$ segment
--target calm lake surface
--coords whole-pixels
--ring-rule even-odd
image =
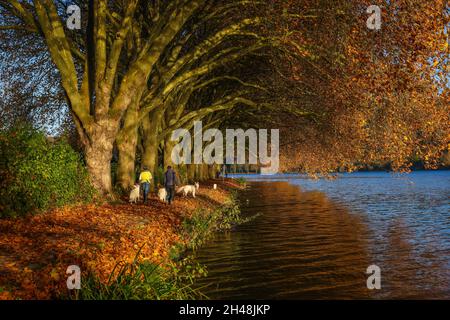
[[[207,266],[208,276],[198,281],[198,285],[207,296],[214,299],[349,299],[353,298],[378,299],[450,298],[450,171],[422,171],[402,175],[380,172],[341,174],[337,180],[314,180],[298,175],[284,175],[268,176],[244,175],[249,182],[247,189],[240,194],[243,215],[261,214],[252,221],[236,227],[232,232],[219,233],[196,253],[197,260]],[[373,263],[381,268],[381,290],[368,290],[366,268]]]

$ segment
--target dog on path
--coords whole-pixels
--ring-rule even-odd
[[[186,185],[181,187],[177,189],[177,193],[183,193],[184,196],[186,196],[190,193],[192,194],[193,198],[195,198],[196,190],[200,189],[199,188],[199,183],[197,182],[193,185]]]
[[[165,188],[159,188],[158,191],[158,198],[163,202],[167,202],[167,192]]]
[[[137,203],[140,197],[140,186],[139,184],[135,184],[134,188],[131,190],[129,198],[129,202],[132,203]]]

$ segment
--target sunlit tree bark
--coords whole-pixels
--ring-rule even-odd
[[[122,116],[131,104],[134,97],[141,95],[147,86],[147,81],[152,68],[164,50],[185,23],[204,1],[173,1],[158,13],[153,22],[150,35],[138,50],[136,59],[127,62],[127,67],[119,66],[122,50],[133,25],[132,20],[138,5],[138,0],[127,1],[123,11],[123,15],[118,17],[117,25],[112,24],[107,18],[114,15],[109,11],[108,0],[91,0],[88,5],[89,17],[87,34],[84,48],[92,48],[84,53],[75,47],[66,33],[55,3],[49,0],[35,0],[31,6],[15,0],[0,1],[3,7],[11,11],[28,28],[33,29],[44,38],[53,60],[60,73],[62,83],[79,133],[84,146],[86,162],[94,185],[104,193],[111,193],[111,182],[110,167],[113,145],[118,132]],[[79,79],[74,56],[75,51],[84,61],[83,79]],[[114,33],[107,30],[114,26]],[[119,78],[118,71],[123,73]],[[117,88],[113,87],[118,82]]]

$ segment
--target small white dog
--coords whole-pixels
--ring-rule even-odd
[[[199,183],[197,182],[193,185],[186,185],[181,187],[177,189],[177,193],[181,193],[182,192],[184,196],[187,196],[190,192],[192,195],[194,199],[195,197],[196,190],[200,189],[199,188]]]
[[[158,191],[158,196],[160,200],[160,201],[165,202],[167,202],[167,192],[165,188],[159,188]]]
[[[129,198],[129,202],[132,203],[132,202],[137,203],[140,197],[140,186],[139,184],[135,184],[134,188],[131,190]]]

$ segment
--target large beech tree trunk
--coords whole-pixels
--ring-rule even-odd
[[[169,136],[164,141],[164,166],[165,170],[169,164],[174,170],[176,169],[176,165],[173,163],[172,158],[172,151],[174,147],[177,143],[176,141],[171,141]]]
[[[94,187],[103,194],[110,194],[112,190],[111,175],[111,163],[114,137],[114,133],[109,130],[101,130],[100,128],[92,134],[92,140],[85,147],[85,158],[88,171],[90,174],[91,181]]]
[[[139,96],[134,99],[131,105],[126,112],[124,119],[123,127],[120,130],[116,140],[119,154],[117,177],[117,184],[124,190],[131,188],[135,181],[135,162],[136,150],[138,139],[138,107],[140,98]]]
[[[143,142],[143,147],[144,151],[142,157],[142,164],[148,167],[151,172],[156,175],[158,155],[158,147],[159,143],[158,138],[158,131],[160,123],[163,113],[161,109],[156,109],[151,112],[149,116],[144,118],[142,122]]]

